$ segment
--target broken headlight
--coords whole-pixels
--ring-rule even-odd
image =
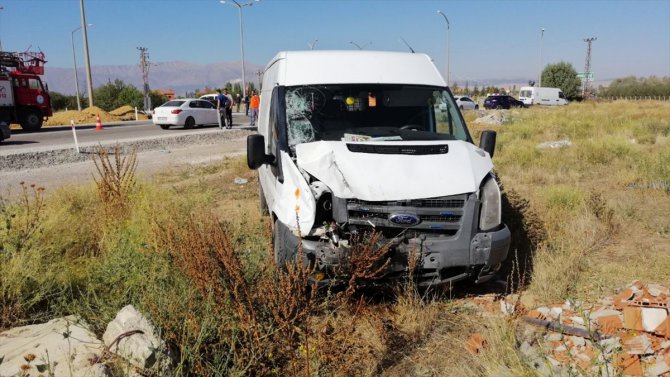
[[[480,192],[481,208],[480,215],[479,228],[483,231],[488,231],[499,226],[501,223],[501,196],[499,187],[496,181],[493,177],[489,176],[486,182],[481,186]]]

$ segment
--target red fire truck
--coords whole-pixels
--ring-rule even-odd
[[[52,115],[51,101],[46,83],[42,82],[40,78],[44,73],[45,55],[41,52],[10,52],[0,51],[0,122],[20,124],[25,131],[37,131],[42,127],[43,121]]]

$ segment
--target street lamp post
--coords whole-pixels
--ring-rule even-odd
[[[240,28],[240,44],[241,52],[242,74],[242,83],[243,97],[246,97],[246,90],[245,69],[244,52],[243,31],[243,27],[242,8],[246,6],[251,6],[255,3],[261,0],[255,0],[244,3],[240,2],[237,0],[221,0],[220,3],[232,5],[237,7],[239,12]]]
[[[78,111],[81,111],[80,96],[80,92],[78,79],[77,64],[75,52],[74,37],[74,33],[81,29],[82,28],[81,26],[76,28],[71,32],[71,38],[73,58],[74,68],[74,73],[76,88],[76,97],[77,107]],[[92,26],[92,24],[88,24],[87,26]]]
[[[545,30],[543,27],[541,30],[540,50],[540,64],[539,69],[538,84],[538,88],[542,87],[541,82],[542,70],[543,50],[543,35]]]
[[[447,79],[447,86],[451,85],[450,84],[450,23],[446,15],[440,10],[436,12],[441,15],[444,19],[446,21],[447,27]]]

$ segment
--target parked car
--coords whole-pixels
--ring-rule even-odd
[[[517,107],[522,108],[526,107],[524,103],[508,95],[492,95],[487,97],[484,101],[484,107],[487,109],[509,109],[513,107]]]
[[[182,126],[185,128],[191,128],[197,125],[200,126],[204,125],[219,124],[219,113],[214,105],[209,101],[198,99],[180,99],[169,101],[162,105],[154,109],[152,119],[153,124],[158,125],[163,129],[167,129],[173,126]]]
[[[477,103],[469,97],[467,96],[457,96],[453,98],[455,98],[457,106],[462,110],[475,110],[479,109],[479,107]]]
[[[216,108],[217,102],[217,95],[219,94],[207,94],[200,97],[198,98],[204,100],[211,102]]]

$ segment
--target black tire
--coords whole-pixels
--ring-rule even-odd
[[[475,105],[475,109],[474,107],[475,110],[479,110],[479,105]]]
[[[161,128],[164,130],[166,130],[170,128],[170,125],[160,125],[160,129]]]
[[[21,112],[20,119],[20,124],[23,130],[28,131],[38,131],[42,127],[43,123],[43,119],[42,115],[40,111],[36,109],[26,109]]]
[[[289,228],[278,220],[275,219],[273,229],[273,245],[275,262],[279,270],[286,271],[288,262],[289,263],[296,260],[298,253],[298,249],[299,243],[298,238],[294,236]]]
[[[195,122],[194,118],[190,117],[188,117],[185,121],[184,129],[190,129],[194,127],[195,126]]]
[[[265,198],[263,190],[259,180],[258,184],[259,198],[259,207],[260,215],[263,216],[268,216],[269,214],[269,210],[266,199]]]

